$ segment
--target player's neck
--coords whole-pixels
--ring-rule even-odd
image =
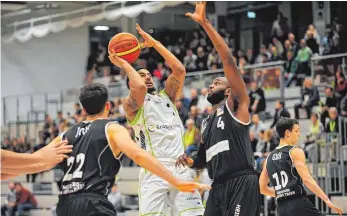
[[[215,111],[219,108],[217,107],[220,107],[223,103],[224,105],[224,103],[226,99],[223,100],[217,104],[216,104],[212,106],[214,112]]]
[[[94,115],[92,116],[87,116],[85,120],[85,121],[89,122],[99,119],[104,119],[108,118],[102,115]]]
[[[280,139],[279,147],[288,146],[292,146],[291,142],[289,142],[291,141],[285,138],[281,138],[283,139]]]

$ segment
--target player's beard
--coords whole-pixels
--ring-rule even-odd
[[[147,89],[147,93],[152,94],[156,91],[155,87],[152,87]]]
[[[209,102],[213,105],[219,104],[220,102],[224,100],[226,96],[225,95],[225,90],[223,89],[221,90],[216,91],[211,94],[207,96],[207,101]]]

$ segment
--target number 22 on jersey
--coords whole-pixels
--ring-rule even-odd
[[[73,165],[75,161],[75,157],[73,156],[69,157],[67,160],[67,166],[69,167],[65,175],[64,176],[62,181],[69,181],[76,178],[82,178],[83,174],[83,171],[81,171],[81,167],[82,168],[85,161],[85,154],[81,153],[79,154],[78,154],[76,158],[76,162],[80,164],[79,165],[76,170],[72,171],[72,169]],[[72,175],[71,173],[72,172]]]
[[[221,128],[221,130],[224,130],[225,126],[224,121],[223,122],[222,117],[219,117],[217,124],[217,128]]]

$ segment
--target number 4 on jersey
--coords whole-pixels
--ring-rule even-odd
[[[221,128],[223,131],[225,127],[224,120],[223,122],[222,117],[219,117],[217,124],[217,128]]]

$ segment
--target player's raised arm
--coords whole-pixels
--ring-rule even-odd
[[[259,182],[260,190],[261,194],[273,197],[276,197],[274,189],[268,186],[268,185],[270,181],[268,175],[267,168],[266,170],[266,165],[267,159],[266,159],[263,166],[263,169],[260,176]]]
[[[211,40],[219,55],[222,61],[225,75],[232,89],[233,95],[238,97],[239,103],[238,110],[234,112],[236,112],[236,117],[240,120],[244,122],[249,122],[249,114],[248,110],[249,102],[249,98],[246,89],[245,84],[241,75],[238,70],[233,58],[232,54],[227,44],[224,40],[218,33],[211,24],[206,17],[206,2],[197,2],[194,14],[188,13],[185,15],[191,18],[202,26]],[[228,101],[233,100],[232,96],[229,95]]]
[[[145,83],[139,73],[126,61],[115,54],[109,53],[109,58],[112,63],[120,68],[124,69],[124,70],[128,77],[129,81],[130,94],[124,99],[123,107],[126,113],[126,116],[129,121],[132,121],[135,117],[137,112],[141,107],[143,105],[147,90]]]
[[[336,206],[331,202],[329,198],[319,186],[313,178],[310,173],[306,165],[305,160],[306,162],[305,154],[303,150],[299,148],[294,148],[290,153],[290,155],[293,161],[295,167],[303,181],[303,182],[307,187],[309,189],[317,196],[321,199],[331,208],[337,212],[341,215],[342,215],[342,210]]]
[[[109,144],[112,151],[115,155],[119,155],[121,151],[130,158],[137,164],[154,174],[169,182],[172,185],[181,191],[188,192],[192,192],[195,188],[206,189],[210,189],[210,186],[196,183],[197,182],[188,182],[182,181],[173,176],[170,171],[163,166],[159,161],[146,151],[140,148],[131,138],[127,130],[123,127],[117,124],[111,124],[107,127],[107,131],[109,139]]]
[[[32,154],[20,153],[16,153],[4,150],[1,150],[1,171],[2,177],[8,178],[16,176],[23,174],[27,174],[36,173],[51,169],[57,164],[61,162],[65,158],[67,158],[67,154],[72,151],[72,145],[67,145],[67,141],[61,141],[61,137],[58,137],[55,139],[45,147],[36,152]]]
[[[160,55],[164,58],[171,69],[172,73],[168,78],[165,85],[165,91],[171,100],[171,101],[175,102],[177,98],[182,90],[183,89],[186,72],[184,65],[166,48],[158,41],[154,39],[148,34],[142,30],[140,26],[137,23],[136,28],[141,36],[143,37],[145,41],[144,46],[148,47],[152,47],[158,51]]]

